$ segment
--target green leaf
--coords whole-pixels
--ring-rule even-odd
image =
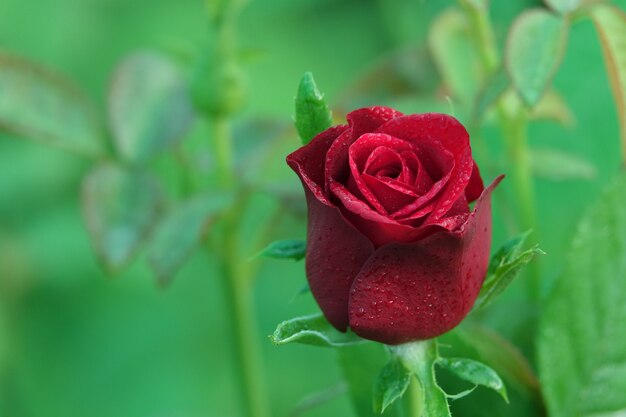
[[[332,120],[331,113],[324,99],[323,94],[319,91],[311,73],[307,72],[303,76],[300,82],[297,95],[295,101],[295,125],[303,144],[306,145],[318,134],[329,128],[332,124]]]
[[[576,180],[582,179],[587,180],[594,179],[597,173],[594,165],[582,157],[564,152],[559,150],[549,149],[530,149],[530,155],[531,167],[534,174],[538,177],[555,181]]]
[[[403,396],[411,381],[411,374],[397,358],[393,357],[381,371],[376,380],[374,385],[373,402],[374,411],[382,414],[390,405]]]
[[[338,357],[343,376],[348,385],[348,393],[356,416],[361,417],[375,417],[380,415],[374,412],[372,405],[372,390],[381,368],[387,363],[389,355],[383,345],[378,343],[365,343],[361,344],[349,346],[337,350]],[[385,413],[385,417],[405,417],[403,404],[398,404],[395,406],[387,409]]]
[[[440,358],[436,363],[460,378],[471,383],[489,388],[499,393],[507,403],[508,399],[505,385],[497,373],[493,369],[482,363],[474,360],[463,358]]]
[[[143,162],[172,146],[186,134],[194,119],[193,107],[183,75],[176,65],[164,56],[150,52],[139,52],[126,57],[119,65],[114,74],[109,92],[108,103],[109,117],[115,144],[120,155],[128,161]]]
[[[265,248],[259,252],[258,256],[279,259],[289,259],[300,260],[304,258],[306,253],[306,241],[291,239],[289,240],[283,240],[272,242]]]
[[[450,417],[450,411],[446,394],[436,382],[435,370],[434,366],[439,358],[437,343],[436,338],[424,341],[414,342],[396,346],[390,348],[393,353],[411,373],[415,375],[418,379],[413,383],[419,383],[419,388],[422,394],[420,398],[424,401],[423,406],[423,415],[430,417]]]
[[[457,8],[452,7],[446,10],[436,18],[431,27],[428,37],[429,47],[436,65],[446,87],[453,97],[464,105],[472,103],[478,90],[479,76],[479,64],[474,44],[471,39],[471,26],[465,14]]]
[[[208,227],[215,218],[232,204],[234,200],[233,195],[229,193],[214,193],[210,195],[201,195],[182,203],[173,209],[162,221],[156,229],[148,255],[149,262],[161,284],[167,284],[200,243]]]
[[[581,0],[544,0],[547,6],[548,6],[555,11],[564,14],[568,13],[577,9],[581,5]]]
[[[158,219],[161,196],[161,192],[158,182],[148,173],[138,169],[126,169],[110,163],[95,167],[84,180],[82,190],[82,208],[87,227],[97,253],[103,263],[110,271],[115,272],[128,263],[152,230]]]
[[[514,238],[508,242],[494,254],[490,262],[487,275],[480,292],[474,308],[476,310],[486,307],[507,288],[520,271],[522,267],[529,263],[536,255],[545,253],[535,246],[523,251],[521,249],[530,232],[527,232]]]
[[[524,101],[531,107],[538,103],[543,94],[547,89],[553,76],[561,62],[566,45],[568,24],[565,19],[542,9],[532,9],[520,15],[514,23],[509,33],[505,53],[506,67],[515,88]]]
[[[291,343],[296,343],[326,347],[339,347],[362,343],[365,341],[350,331],[343,333],[335,329],[325,318],[321,313],[308,316],[300,317],[285,321],[279,324],[276,330],[270,337],[273,343],[280,345]]]
[[[97,117],[93,106],[74,84],[57,74],[30,61],[0,52],[0,131],[40,142],[91,157],[99,157],[104,151],[101,124]]]
[[[620,125],[621,138],[624,157],[626,162],[626,13],[618,8],[609,5],[599,4],[592,9],[591,15],[599,36],[613,94],[615,98],[617,109],[617,114]]]
[[[539,398],[539,383],[529,363],[516,346],[491,329],[481,324],[467,322],[448,333],[446,339],[453,337],[459,337],[456,339],[443,341],[461,345],[466,345],[476,352],[476,358],[492,368],[508,382],[506,383],[527,397]]]
[[[586,214],[578,226],[563,274],[558,279],[554,290],[548,299],[539,328],[538,347],[538,362],[541,381],[550,417],[590,417],[623,415],[626,410],[626,334],[624,328],[626,321],[626,206],[623,199],[626,194],[626,176],[623,172],[618,180]]]
[[[531,111],[529,117],[533,120],[550,120],[558,122],[565,127],[571,127],[574,123],[574,117],[570,109],[562,96],[552,89],[546,92]]]
[[[510,82],[507,72],[502,68],[489,77],[477,95],[473,111],[473,120],[480,120],[491,106],[495,104],[509,88]]]

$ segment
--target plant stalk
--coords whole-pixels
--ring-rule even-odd
[[[230,321],[228,328],[233,355],[232,362],[240,402],[245,417],[265,417],[269,415],[262,380],[262,370],[257,328],[254,322],[251,272],[245,261],[241,259],[239,244],[239,224],[246,202],[246,198],[238,200],[235,206],[224,218],[219,253],[220,272],[226,308],[226,316]],[[218,168],[221,185],[224,187],[235,186],[235,176],[232,167],[231,139],[228,119],[220,117],[214,117],[214,141],[217,150]]]
[[[496,114],[505,138],[506,149],[511,169],[511,178],[517,205],[517,223],[520,231],[536,229],[532,241],[537,242],[536,221],[536,214],[532,171],[528,146],[527,128],[528,124],[527,111],[520,102],[512,106],[506,106],[501,98],[496,105]],[[460,0],[472,23],[473,33],[486,77],[493,75],[500,68],[501,60],[498,55],[493,28],[487,10],[481,10],[469,4],[464,0]],[[536,301],[540,299],[540,270],[537,261],[530,263],[527,284],[527,292],[530,299]]]

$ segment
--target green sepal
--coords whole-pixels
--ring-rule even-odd
[[[508,287],[520,271],[522,267],[529,263],[537,254],[546,254],[536,245],[523,251],[522,248],[531,231],[528,231],[510,240],[497,251],[490,260],[487,275],[475,304],[474,310],[478,310],[487,306]]]
[[[508,398],[505,385],[497,373],[490,367],[480,362],[474,360],[463,358],[446,358],[440,357],[437,361],[437,365],[443,367],[459,378],[474,384],[483,386],[491,389],[495,391],[508,403]],[[457,395],[466,395],[470,392],[464,392],[452,397],[461,398]]]
[[[303,259],[306,253],[306,242],[302,240],[292,239],[287,240],[283,240],[272,242],[258,253],[255,258],[260,256],[277,259],[293,259],[297,261]]]
[[[419,385],[418,390],[421,394],[418,399],[421,403],[419,407],[422,411],[422,414],[431,417],[451,417],[447,395],[437,383],[435,372],[435,365],[439,359],[438,346],[436,339],[408,343],[401,345],[389,347],[392,355],[396,357],[410,373],[416,377],[413,382]]]
[[[392,404],[403,396],[411,381],[411,373],[396,357],[392,357],[385,367],[381,371],[376,380],[374,385],[373,398],[373,405],[374,411],[381,414]]]
[[[339,347],[352,345],[365,342],[366,341],[350,331],[343,333],[335,329],[326,319],[321,313],[300,317],[285,321],[279,324],[274,332],[270,337],[271,341],[277,345],[281,345],[291,343],[296,343],[326,347]]]
[[[323,95],[318,89],[311,72],[306,72],[301,79],[295,101],[295,126],[302,141],[303,145],[307,144],[318,134],[329,128],[332,124],[332,120],[331,113],[324,99]]]

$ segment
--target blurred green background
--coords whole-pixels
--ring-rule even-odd
[[[223,336],[225,327],[220,288],[211,257],[198,252],[166,290],[158,287],[144,262],[138,262],[112,279],[103,273],[94,255],[79,211],[79,186],[89,164],[80,158],[26,141],[0,134],[0,414],[4,417],[100,417],[235,416],[238,409],[228,362],[230,350]],[[247,105],[237,119],[268,119],[290,124],[296,86],[303,72],[313,71],[331,106],[341,105],[338,115],[349,106],[375,104],[398,106],[404,112],[449,111],[449,105],[438,91],[440,82],[425,50],[426,36],[432,19],[453,2],[392,0],[258,0],[249,2],[239,22],[240,45],[256,52],[245,68],[249,86]],[[1,0],[0,5],[0,48],[45,64],[70,76],[103,107],[110,73],[124,55],[138,49],[180,50],[186,45],[201,44],[206,35],[205,5],[201,0]],[[618,124],[599,45],[590,21],[573,25],[565,58],[554,82],[570,107],[577,123],[567,129],[551,121],[534,122],[530,129],[531,145],[566,150],[588,160],[597,170],[592,179],[560,181],[536,180],[540,246],[549,254],[542,259],[545,291],[560,270],[578,217],[619,169]],[[340,379],[334,352],[307,346],[273,347],[267,338],[279,321],[317,310],[310,296],[294,297],[304,282],[303,263],[263,261],[255,288],[255,303],[272,415],[285,416],[306,395],[337,384]],[[409,95],[377,91],[385,82],[385,75],[360,83],[398,52],[409,48],[419,51],[402,61],[403,71],[416,73]],[[284,165],[284,156],[299,144],[295,134],[275,145],[269,169],[263,170],[267,182],[297,186],[297,179]],[[541,4],[537,1],[509,0],[492,2],[491,12],[501,40],[514,17],[523,9]],[[516,307],[518,284],[505,294],[509,302],[498,302],[489,323],[509,337],[517,339],[516,314],[496,314]],[[279,204],[266,195],[258,195],[244,223],[250,231]],[[270,238],[304,238],[305,226],[302,217],[285,217]],[[352,411],[345,395],[306,414],[312,416],[351,416]],[[483,139],[496,156],[502,154],[496,127],[487,125]],[[507,238],[496,200],[495,246]],[[498,192],[514,206],[515,199],[504,182]],[[498,173],[485,169],[486,182]],[[158,166],[163,175],[168,175],[168,167]]]

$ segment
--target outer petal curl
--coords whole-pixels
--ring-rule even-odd
[[[339,330],[346,331],[348,324],[348,310],[349,292],[353,281],[366,261],[375,250],[369,240],[348,223],[342,216],[338,209],[321,203],[309,190],[305,188],[308,210],[307,251],[306,256],[306,273],[311,291],[328,321]]]
[[[365,338],[388,344],[398,344],[414,340],[423,340],[438,336],[457,326],[470,311],[481,288],[488,267],[491,238],[491,209],[490,194],[503,177],[499,177],[483,192],[467,222],[461,229],[455,232],[441,231],[415,243],[403,244],[394,243],[382,246],[369,258],[354,281],[350,292],[349,311],[350,326],[354,332]]]

